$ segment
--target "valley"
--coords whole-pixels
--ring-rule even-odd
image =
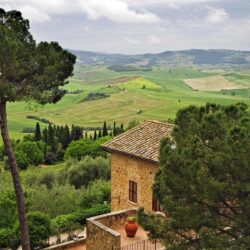
[[[142,121],[146,119],[154,119],[164,121],[174,118],[177,111],[189,105],[202,105],[208,102],[213,102],[221,104],[227,104],[241,102],[250,103],[249,95],[250,81],[250,71],[244,70],[237,71],[233,69],[202,69],[199,67],[171,67],[155,66],[149,71],[122,71],[118,72],[111,69],[106,65],[93,65],[77,64],[75,68],[75,72],[73,77],[69,79],[69,83],[63,87],[68,93],[56,104],[49,104],[45,106],[37,105],[33,103],[11,103],[8,105],[9,125],[11,138],[16,139],[23,137],[25,130],[28,131],[35,127],[37,120],[26,118],[29,116],[47,120],[55,124],[60,125],[66,124],[70,125],[74,124],[84,127],[100,127],[105,120],[111,127],[114,122],[127,124],[133,120]],[[40,122],[42,128],[46,126],[46,123]],[[88,95],[94,96],[89,100]]]

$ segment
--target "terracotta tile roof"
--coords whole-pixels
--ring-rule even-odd
[[[173,127],[171,124],[155,121],[147,121],[143,123],[118,136],[102,145],[104,149],[111,152],[113,151],[127,154],[155,162],[159,162],[158,161],[160,142],[163,137],[171,136],[172,128]]]

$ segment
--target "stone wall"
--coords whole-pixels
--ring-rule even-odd
[[[112,152],[111,161],[111,211],[117,211],[132,208],[144,207],[146,211],[151,212],[152,210],[152,187],[154,179],[158,166],[156,163],[133,157],[123,154]],[[129,194],[129,180],[133,181],[137,183],[137,202],[136,204],[128,200]]]
[[[43,250],[64,250],[77,248],[77,247],[85,245],[86,241],[86,238],[81,238],[83,239],[79,239],[70,241],[63,243],[62,243],[52,246],[42,249]]]
[[[121,238],[120,234],[112,229],[117,227],[124,226],[128,216],[136,213],[136,210],[127,210],[106,214],[99,216],[94,217],[87,219],[87,233],[86,250],[111,250],[119,248],[121,245]]]

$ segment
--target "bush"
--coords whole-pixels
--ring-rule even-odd
[[[70,161],[69,164],[66,164],[65,171],[68,182],[76,188],[79,188],[83,186],[86,186],[91,182],[95,180],[100,179],[109,180],[110,178],[110,160],[102,157],[98,157],[95,159],[87,155],[84,159],[78,162],[74,162]]]
[[[89,208],[95,206],[99,204],[103,204],[104,202],[105,201],[110,202],[110,181],[98,180],[89,185],[85,190],[84,188],[82,193],[81,200],[81,206],[85,208]]]
[[[26,153],[21,150],[20,151],[16,151],[15,154],[18,167],[18,168],[23,170],[27,169],[29,165],[31,162],[31,161]]]
[[[111,212],[110,211],[110,206],[104,205],[100,205],[95,207],[81,211],[76,212],[71,214],[65,215],[61,215],[52,220],[52,224],[54,229],[58,230],[59,233],[71,231],[72,226],[75,225],[85,225],[86,223],[86,219],[91,217],[107,213]]]
[[[99,92],[95,93],[89,93],[85,98],[80,101],[80,103],[83,102],[91,101],[96,100],[102,99],[110,97],[110,95],[108,94],[102,93],[98,93]]]
[[[40,184],[44,185],[49,189],[51,189],[52,188],[55,181],[55,177],[54,172],[50,171],[51,172],[45,172],[42,177],[40,183]]]
[[[77,141],[73,141],[71,142],[66,150],[64,158],[66,160],[70,158],[78,159],[79,160],[84,157],[88,155],[93,156],[91,157],[102,156],[106,156],[106,153],[102,150],[100,146],[105,142],[109,140],[110,138],[108,135],[107,137],[103,137],[99,139],[94,141],[90,139],[84,139]]]
[[[0,249],[7,248],[7,247],[13,249],[17,249],[17,248],[19,244],[18,235],[15,230],[7,228],[0,228]]]
[[[36,187],[35,184],[29,191],[30,211],[37,211],[48,214],[50,218],[54,218],[59,215],[64,214],[69,214],[75,211],[80,208],[79,201],[81,190],[75,190],[74,187],[67,184],[60,186],[58,184],[54,184],[49,190],[45,185],[39,186],[39,183]],[[41,179],[38,180],[41,182]]]
[[[2,192],[1,191],[0,200],[0,228],[5,228],[14,226],[15,223],[17,219],[16,199],[16,197],[14,191],[7,190]]]
[[[27,215],[29,231],[31,246],[32,249],[45,246],[46,241],[48,240],[51,234],[51,225],[50,220],[48,216],[39,212],[31,212]]]
[[[26,141],[24,141],[16,145],[15,152],[15,153],[17,156],[17,161],[18,167],[22,169],[26,169],[30,163],[36,166],[43,162],[43,153],[39,146],[36,142]]]
[[[57,159],[56,154],[52,152],[48,152],[44,157],[44,163],[48,164],[49,165],[55,163]]]

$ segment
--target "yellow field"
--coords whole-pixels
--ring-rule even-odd
[[[241,85],[231,82],[224,78],[224,76],[218,75],[219,76],[214,76],[201,78],[191,79],[186,79],[184,80],[186,84],[190,86],[193,90],[204,91],[217,91],[229,89],[237,89],[246,87],[242,85]]]

